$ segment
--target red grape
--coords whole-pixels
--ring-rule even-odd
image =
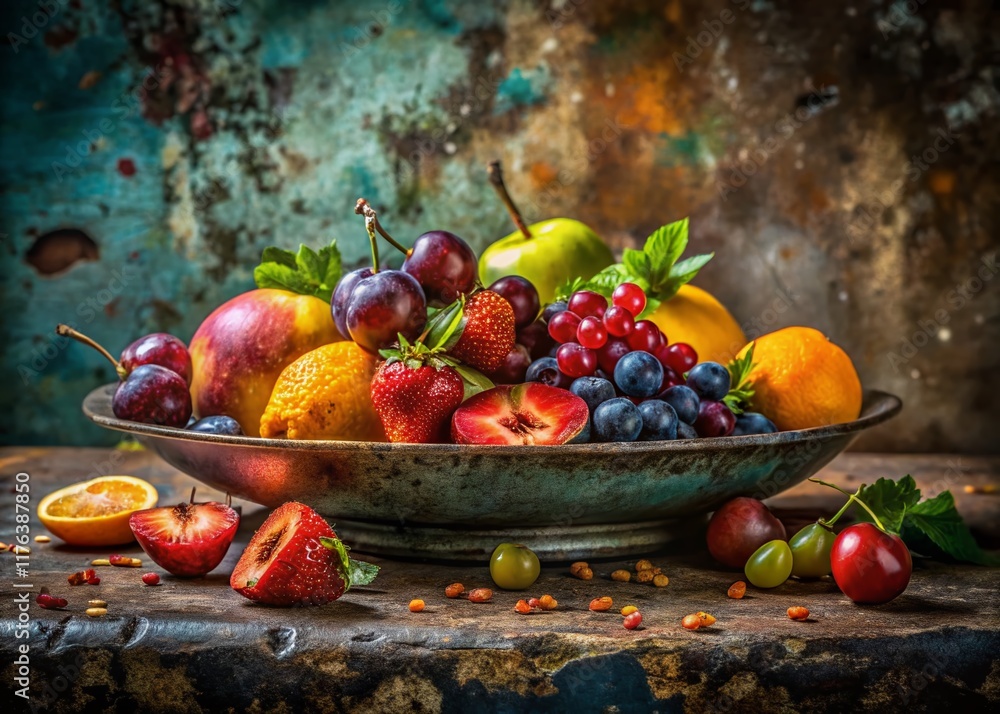
[[[652,354],[661,343],[661,334],[658,327],[649,320],[642,320],[635,323],[635,327],[630,335],[626,336],[626,341],[632,350],[639,350],[648,352]]]
[[[536,321],[519,330],[517,336],[517,342],[525,347],[529,352],[533,360],[548,356],[552,349],[556,344],[548,332],[546,324],[537,320]]]
[[[724,403],[716,401],[701,400],[698,415],[694,425],[695,429],[700,437],[713,437],[728,436],[735,427],[735,417],[730,409]]]
[[[608,339],[608,334],[600,318],[591,316],[583,319],[578,327],[576,335],[578,342],[585,347],[594,350],[599,349],[605,345]]]
[[[567,310],[556,314],[551,319],[548,324],[548,331],[551,337],[560,343],[567,343],[575,341],[578,327],[581,321],[581,317],[572,311]]]
[[[630,351],[628,344],[624,340],[618,339],[609,339],[607,343],[603,347],[598,350],[597,355],[598,362],[601,369],[610,375],[612,375],[619,359]]]
[[[560,371],[569,376],[575,378],[592,375],[597,367],[597,360],[595,352],[577,343],[569,342],[560,346],[557,352],[557,362]]]
[[[490,286],[489,290],[496,292],[506,299],[513,306],[515,317],[515,327],[520,328],[530,324],[538,316],[540,309],[540,299],[537,291],[531,282],[522,277],[511,275],[499,279]]]
[[[568,305],[568,309],[581,317],[603,317],[608,307],[607,301],[605,297],[596,292],[584,290],[574,293],[570,298]]]
[[[634,316],[638,316],[642,312],[646,305],[646,296],[642,289],[636,284],[626,282],[618,286],[614,291],[612,297],[613,305],[624,308]]]
[[[689,371],[698,361],[698,356],[695,350],[688,343],[672,343],[666,348],[665,359],[661,359],[665,366],[669,367],[679,374],[683,375]]]
[[[627,336],[633,331],[635,323],[633,315],[625,309],[617,306],[613,306],[607,310],[603,317],[603,321],[609,335],[620,337]]]

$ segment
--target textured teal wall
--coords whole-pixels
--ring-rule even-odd
[[[529,219],[569,214],[594,226],[616,249],[641,241],[655,226],[690,214],[694,249],[718,253],[696,282],[722,298],[751,335],[789,324],[812,323],[852,354],[866,384],[901,393],[908,406],[903,418],[861,443],[868,448],[993,450],[1000,335],[1000,281],[969,283],[997,250],[997,65],[989,2],[967,2],[960,8],[867,1],[845,5],[746,0],[641,0],[286,2],[279,0],[122,0],[113,3],[16,0],[0,7],[3,70],[0,213],[4,384],[0,412],[2,440],[11,443],[95,443],[115,440],[79,415],[81,397],[114,374],[95,352],[57,342],[51,328],[68,320],[116,352],[142,333],[165,329],[187,340],[215,305],[252,286],[251,273],[263,246],[340,241],[348,266],[365,259],[365,232],[351,209],[359,195],[371,199],[391,231],[406,243],[430,228],[449,228],[480,248],[511,229],[485,180],[484,163],[498,156]],[[40,238],[61,228],[83,231],[96,249],[67,236]],[[948,320],[945,331],[923,328],[943,310]],[[948,141],[927,159],[941,131]]]

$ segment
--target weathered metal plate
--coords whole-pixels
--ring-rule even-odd
[[[593,553],[596,526],[607,526],[605,549],[609,557],[653,549],[670,539],[670,527],[653,537],[648,522],[699,516],[738,494],[768,498],[814,474],[848,446],[859,433],[894,416],[902,406],[897,397],[873,390],[866,394],[861,417],[857,421],[820,428],[774,434],[664,442],[551,446],[466,446],[327,441],[301,441],[208,435],[115,419],[109,404],[114,384],[94,390],[84,401],[84,411],[96,424],[135,435],[175,467],[220,490],[271,507],[292,499],[307,503],[339,524],[338,529],[373,553],[454,558],[467,557],[470,531],[482,531],[485,544],[519,529],[545,529],[546,555],[575,557],[581,543]]]

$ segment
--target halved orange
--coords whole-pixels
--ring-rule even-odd
[[[49,531],[69,544],[80,546],[102,546],[126,544],[135,539],[129,525],[129,516],[135,511],[155,507],[158,500],[158,493],[153,485],[140,478],[124,475],[109,475],[70,485],[45,496],[39,503],[37,511],[39,519]]]

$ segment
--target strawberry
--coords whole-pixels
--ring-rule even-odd
[[[439,443],[444,440],[451,415],[463,402],[464,386],[462,378],[453,366],[442,363],[435,365],[425,363],[418,358],[410,357],[395,361],[391,358],[380,365],[371,383],[371,396],[374,407],[381,420],[390,442]]]
[[[493,373],[500,369],[515,343],[515,315],[511,304],[498,293],[488,290],[480,290],[467,299],[464,309],[464,329],[456,344],[448,350],[449,354],[476,369],[487,374]]]
[[[231,575],[230,586],[248,599],[274,606],[321,605],[338,599],[353,585],[363,585],[372,581],[379,570],[376,565],[350,560],[346,548],[326,521],[311,508],[301,503],[288,502],[272,512],[254,535]]]

